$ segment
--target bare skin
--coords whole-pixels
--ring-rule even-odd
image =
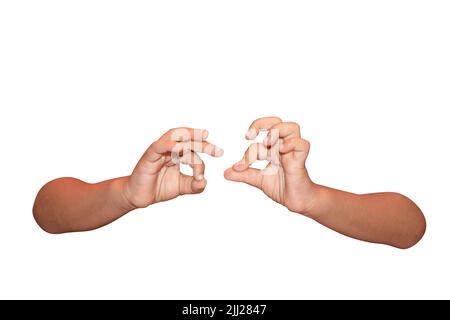
[[[262,131],[268,131],[267,137],[263,143],[251,145],[244,155],[243,159],[225,172],[225,178],[232,181],[243,182],[261,189],[267,196],[291,210],[309,217],[338,232],[354,238],[370,242],[386,244],[400,248],[408,248],[416,244],[422,237],[426,228],[425,219],[420,209],[408,197],[395,193],[383,193],[358,195],[330,188],[313,183],[308,174],[305,163],[309,153],[310,143],[301,137],[299,124],[284,121],[276,117],[256,119],[245,136],[251,141]],[[208,134],[206,130],[183,128],[171,129],[150,146],[139,161],[131,175],[94,184],[90,184],[73,178],[62,178],[49,182],[39,192],[34,203],[33,214],[38,224],[46,231],[52,233],[60,233],[92,230],[110,223],[136,208],[143,208],[156,203],[173,199],[181,195],[202,193],[207,183],[204,174],[205,166],[198,153],[206,153],[217,158],[223,154],[222,150],[206,141]],[[257,160],[269,160],[268,168],[261,170],[249,167]],[[180,173],[180,162],[189,165],[193,168],[193,177]]]
[[[186,128],[178,128],[170,130],[150,146],[139,161],[131,175],[94,184],[90,184],[73,178],[59,178],[48,183],[38,192],[33,209],[35,219],[41,228],[50,233],[60,233],[92,230],[103,226],[117,219],[136,208],[143,208],[156,203],[171,200],[181,195],[202,193],[208,183],[204,176],[205,166],[198,153],[206,153],[214,157],[221,157],[224,151],[206,141],[209,132],[205,130]],[[180,163],[189,164],[193,170],[193,176],[184,175],[180,171]]]
[[[257,119],[250,127],[246,135],[247,139],[254,140],[261,131],[268,131],[267,137],[263,143],[251,145],[244,155],[243,159],[224,172],[225,178],[232,181],[243,182],[260,189],[270,198],[286,207],[293,212],[299,213],[315,220],[325,226],[350,237],[370,242],[385,244],[404,249],[412,247],[423,237],[426,227],[426,222],[423,214],[416,204],[406,197],[397,193],[383,193],[359,195],[330,188],[313,183],[308,174],[305,163],[310,149],[310,143],[301,137],[299,124],[289,122],[282,122],[281,118],[273,117]],[[270,162],[264,171],[249,167],[257,160],[266,160]]]

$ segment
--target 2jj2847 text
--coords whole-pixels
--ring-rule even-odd
[[[264,313],[266,309],[266,305],[227,305],[226,311],[226,315],[232,316],[236,317],[242,315],[255,315],[264,314]]]

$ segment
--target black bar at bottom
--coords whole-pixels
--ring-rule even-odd
[[[409,301],[357,301],[356,304],[363,304],[362,308],[355,307],[355,301],[330,301],[262,300],[231,301],[221,300],[159,300],[119,301],[93,300],[85,301],[79,300],[73,301],[61,300],[59,301],[3,301],[1,306],[4,313],[9,306],[15,316],[28,315],[31,309],[34,317],[44,316],[47,320],[54,317],[60,319],[62,315],[83,319],[87,317],[98,316],[102,319],[110,314],[125,319],[135,318],[150,319],[281,319],[298,319],[330,315],[334,318],[341,316],[347,318],[364,318],[368,315],[382,319],[396,315],[404,318],[409,314],[419,315],[423,304]],[[32,304],[29,308],[22,306],[28,303]]]

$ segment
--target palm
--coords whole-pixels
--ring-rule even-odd
[[[262,176],[260,188],[266,195],[275,201],[289,208],[294,208],[299,211],[304,210],[307,205],[309,197],[311,197],[310,192],[312,183],[303,164],[304,164],[304,158],[296,156],[295,152],[289,154],[281,155],[279,163],[282,165],[274,165],[269,162],[268,168],[273,168],[275,174],[263,174]]]
[[[154,191],[150,195],[152,202],[161,202],[170,200],[175,198],[179,196],[180,192],[183,174],[180,171],[179,164],[174,166],[165,166],[157,173],[156,177],[152,180],[156,182],[150,189]]]
[[[265,194],[273,200],[279,203],[284,205],[285,197],[285,174],[282,166],[277,166],[269,164],[266,169],[271,170],[272,167],[276,172],[272,174],[263,174],[262,176],[260,188]]]
[[[141,166],[137,166],[142,170],[136,170],[130,178],[129,187],[129,192],[132,196],[132,201],[135,206],[140,207],[144,207],[156,203],[170,200],[187,193],[195,193],[203,189],[206,185],[206,181],[195,181],[192,176],[183,175],[180,170],[180,164],[173,165],[167,163],[169,158],[162,158],[160,164],[156,163],[149,165],[142,164]]]

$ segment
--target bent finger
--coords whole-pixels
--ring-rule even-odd
[[[182,142],[189,141],[199,141],[206,140],[209,134],[208,130],[204,129],[200,129],[185,127],[178,127],[180,128],[175,128],[171,129],[164,134],[161,138],[165,139],[166,140]]]
[[[179,143],[175,141],[170,141],[162,140],[160,139],[151,144],[146,153],[145,154],[145,158],[151,162],[157,161],[158,160],[164,155],[168,153],[178,153],[182,151],[183,149],[183,144]]]
[[[280,146],[280,153],[285,154],[293,151],[296,152],[301,152],[308,153],[310,148],[310,144],[307,140],[296,137],[297,138],[293,138],[285,140],[284,139],[284,143]]]
[[[269,146],[273,145],[280,139],[287,139],[297,137],[301,137],[300,127],[299,124],[292,122],[285,122],[274,125],[272,128],[271,127],[267,136],[263,141],[264,145]]]
[[[265,118],[260,118],[254,121],[249,128],[246,134],[246,138],[249,140],[252,140],[256,138],[260,132],[260,131],[264,131],[269,129],[273,126],[277,124],[282,122],[282,120],[278,117],[263,117]]]
[[[215,145],[206,141],[189,141],[183,143],[183,149],[184,151],[188,150],[193,151],[199,153],[204,153],[214,157],[221,157],[224,153],[223,149],[222,149]]]

